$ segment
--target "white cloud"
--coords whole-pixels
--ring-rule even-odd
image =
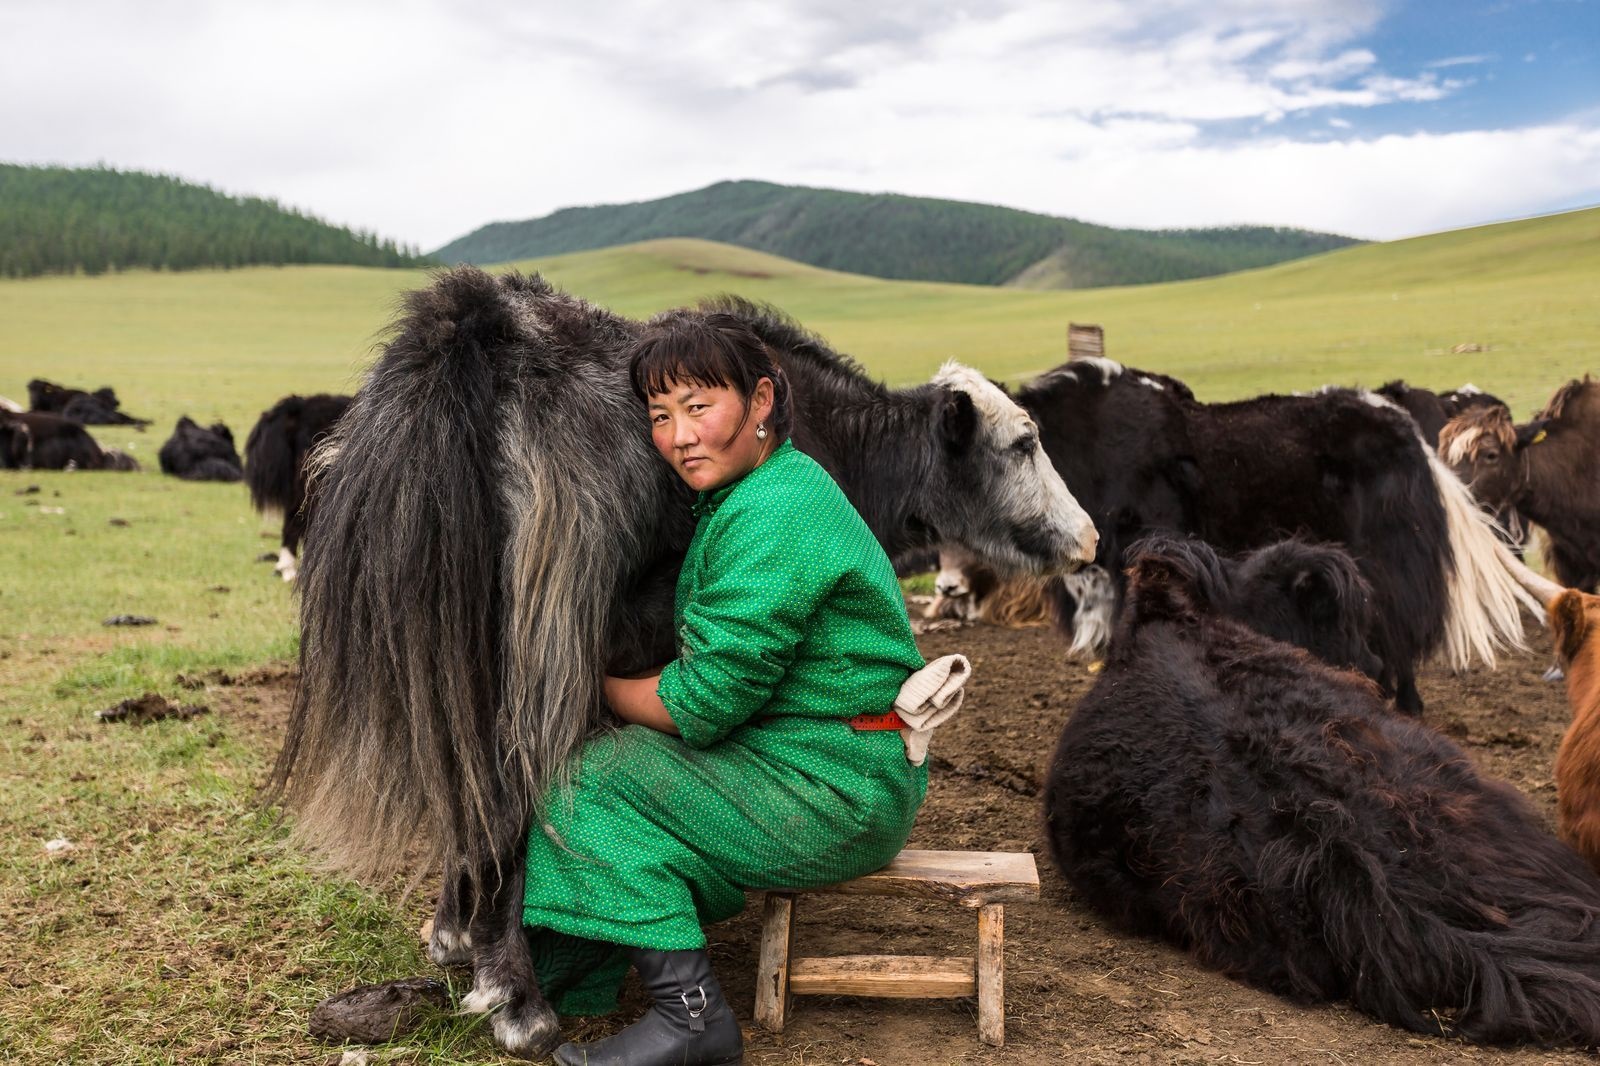
[[[490,0],[243,4],[182,0],[82,3],[7,0],[0,24],[0,159],[151,168],[282,201],[431,248],[490,220],[532,217],[566,205],[646,199],[739,177],[995,202],[1116,225],[1290,224],[1382,237],[1518,214],[1597,191],[1594,116],[1561,127],[1366,138],[1353,118],[1398,102],[1445,99],[1470,83],[1434,73],[1481,57],[1437,60],[1426,70],[1387,70],[1369,43],[1385,12],[1378,0],[1082,0],[1066,6],[978,0],[961,7],[925,0],[887,7],[850,0],[788,0],[740,6],[623,2],[512,6]],[[1293,117],[1316,118],[1316,138],[1240,136],[1239,124],[1279,130]]]
[[[1435,69],[1465,65],[1479,65],[1489,62],[1492,57],[1488,55],[1465,55],[1461,56],[1448,57],[1426,63],[1427,68]]]

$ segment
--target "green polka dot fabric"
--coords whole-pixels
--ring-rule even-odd
[[[739,913],[747,889],[806,889],[866,874],[884,865],[903,847],[927,788],[927,768],[910,765],[898,731],[853,731],[845,718],[888,711],[907,676],[922,665],[892,566],[866,525],[824,469],[786,442],[750,475],[696,502],[699,523],[679,580],[675,612],[679,657],[663,671],[658,690],[682,738],[634,725],[596,738],[586,745],[569,787],[546,802],[544,819],[529,835],[524,921],[528,926],[611,944],[691,950],[705,945],[701,926]],[[589,982],[585,1003],[602,1002]]]

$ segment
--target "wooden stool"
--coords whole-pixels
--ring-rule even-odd
[[[978,951],[977,958],[881,955],[791,958],[795,901],[802,892],[766,892],[756,991],[755,1020],[774,1033],[783,1031],[791,995],[832,994],[909,998],[938,998],[977,995],[979,1032],[983,1041],[998,1046],[1004,1043],[1003,931],[1005,902],[1039,899],[1040,890],[1036,863],[1031,853],[1003,853],[904,850],[882,870],[860,878],[805,892],[944,900],[978,910]]]

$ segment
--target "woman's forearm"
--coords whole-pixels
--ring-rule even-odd
[[[643,725],[674,736],[679,732],[657,693],[659,678],[659,673],[644,677],[631,679],[606,675],[604,682],[605,698],[616,714],[626,722]]]

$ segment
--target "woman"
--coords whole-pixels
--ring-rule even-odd
[[[678,657],[655,676],[605,679],[606,698],[625,726],[586,745],[570,785],[551,798],[530,838],[525,912],[541,985],[563,1013],[600,1013],[612,1008],[629,957],[654,1004],[642,1020],[604,1041],[557,1048],[558,1063],[705,1064],[742,1061],[742,1034],[711,970],[701,926],[739,913],[747,889],[800,889],[860,876],[883,866],[905,843],[926,790],[926,767],[910,763],[895,723],[879,722],[910,674],[922,666],[892,566],[868,528],[826,472],[787,440],[792,422],[787,382],[769,350],[745,324],[731,315],[677,312],[658,318],[634,348],[629,366],[635,391],[648,408],[653,442],[663,458],[698,495],[698,524],[678,581],[675,616]]]

